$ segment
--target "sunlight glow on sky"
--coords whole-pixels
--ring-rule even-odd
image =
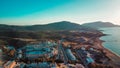
[[[98,21],[111,22],[115,24],[119,24],[120,26],[120,0],[0,0],[0,24],[21,25],[41,24],[45,24],[60,21],[69,21],[74,22],[80,24],[90,22]]]

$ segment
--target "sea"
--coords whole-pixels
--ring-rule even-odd
[[[100,31],[101,29],[104,34],[109,34],[106,36],[104,36],[99,39],[106,41],[104,43],[103,41],[103,46],[113,52],[117,55],[120,56],[120,27],[111,27],[107,28],[100,28]]]

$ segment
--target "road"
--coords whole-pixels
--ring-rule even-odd
[[[84,65],[86,67],[84,68],[88,68],[86,61],[85,63],[86,60],[82,58],[83,56],[80,50],[76,50],[75,48],[75,51],[77,55],[80,59]]]
[[[64,63],[67,64],[68,62],[68,58],[66,54],[62,45],[63,39],[61,39],[58,47],[60,48],[58,48],[59,52],[58,50],[59,54],[59,56],[61,56],[60,53],[61,51],[64,59]]]

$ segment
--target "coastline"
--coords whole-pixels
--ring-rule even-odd
[[[108,48],[104,47],[103,43],[107,41],[100,39],[102,43],[101,44],[103,47],[113,53],[120,58],[120,55],[119,55],[113,51]],[[103,36],[102,37],[111,35],[109,34],[103,34]],[[100,38],[101,38],[101,37],[100,36]]]
[[[103,39],[102,41],[99,37],[100,43],[98,43],[102,46],[103,50],[103,52],[105,52],[107,57],[110,58],[111,62],[109,63],[115,67],[113,68],[119,68],[120,66],[120,56],[115,53],[109,49],[104,47],[103,43],[102,45],[103,41],[105,42]]]
[[[112,64],[115,68],[119,68],[120,66],[120,57],[118,56],[114,53],[106,48],[104,48],[105,53],[106,51],[106,56],[110,58],[111,62],[111,66]]]
[[[106,40],[102,40],[100,36],[99,40],[100,39],[102,43],[101,44],[103,47],[112,53],[113,53],[120,58],[120,55],[119,55],[110,49],[105,47],[104,47],[103,43],[107,41]],[[111,35],[109,34],[104,34],[104,32],[102,37]]]
[[[114,54],[120,58],[120,56],[116,53],[108,48],[107,48],[103,46],[103,47],[109,51]]]

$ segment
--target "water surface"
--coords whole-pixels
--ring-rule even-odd
[[[103,46],[108,49],[120,56],[120,27],[111,27],[109,28],[100,28],[100,30],[104,30],[102,32],[106,34],[110,34],[107,36],[100,37],[102,38],[100,39],[107,41],[103,43]]]

